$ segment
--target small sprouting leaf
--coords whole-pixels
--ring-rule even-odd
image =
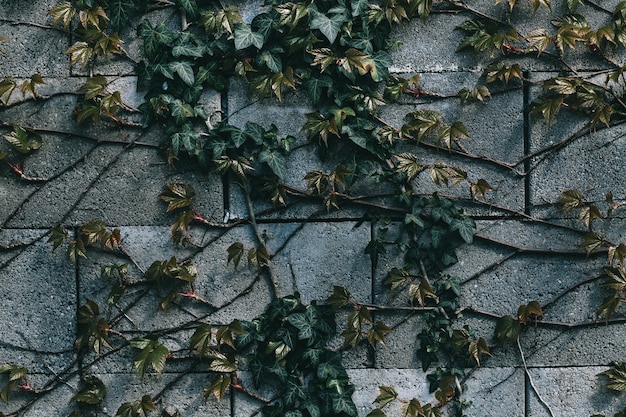
[[[27,368],[18,365],[5,363],[0,366],[0,374],[8,373],[8,379],[10,382],[18,380],[26,376],[28,372]]]
[[[420,141],[436,131],[436,130],[440,128],[443,122],[441,114],[438,112],[430,110],[421,110],[408,114],[412,119],[402,127],[402,131],[409,134],[415,133],[417,141]]]
[[[604,237],[600,233],[591,231],[583,234],[583,241],[580,246],[581,247],[586,249],[588,255],[601,246],[605,243]],[[612,257],[611,248],[609,248],[609,263],[612,263]]]
[[[470,182],[470,191],[472,199],[474,199],[478,196],[482,196],[482,200],[486,200],[486,193],[494,189],[487,181],[483,179],[479,179],[476,183]]]
[[[190,340],[190,350],[195,352],[198,356],[203,357],[207,353],[208,349],[212,344],[212,329],[211,325],[203,323],[196,330],[192,336]]]
[[[49,243],[53,243],[53,250],[55,250],[61,245],[68,241],[69,236],[66,228],[59,226],[52,229],[50,233],[50,236],[47,242]]]
[[[481,337],[477,340],[471,340],[468,347],[468,351],[469,353],[475,361],[478,366],[480,366],[480,355],[485,354],[491,356],[489,348],[485,339]]]
[[[397,161],[396,172],[403,173],[407,174],[407,181],[411,181],[418,175],[422,172],[428,167],[417,162],[417,157],[414,153],[405,152],[400,154],[394,155]]]
[[[7,134],[2,135],[17,151],[23,154],[27,154],[34,150],[39,149],[42,145],[43,141],[41,136],[33,131],[22,127],[18,125],[13,125],[13,130]]]
[[[88,404],[97,404],[104,399],[107,393],[107,389],[104,383],[100,379],[93,375],[87,375],[81,379],[83,388],[72,397],[70,400]]]
[[[550,123],[558,112],[560,108],[564,101],[564,97],[555,97],[553,98],[546,98],[538,100],[532,103],[531,108],[531,115],[536,116],[540,114],[542,115],[546,123]]]
[[[86,101],[97,97],[102,94],[105,90],[108,84],[108,80],[103,76],[96,76],[88,78],[85,84],[79,88],[79,93],[84,94]]]
[[[543,311],[538,301],[534,300],[536,301],[532,301],[525,305],[521,305],[518,309],[517,314],[518,321],[522,324],[527,324],[531,320],[537,320],[538,318],[543,316]]]
[[[20,87],[20,91],[21,91],[24,98],[26,95],[30,95],[34,98],[38,97],[37,96],[36,89],[37,85],[42,85],[47,84],[39,74],[33,74],[30,79],[23,81]]]
[[[426,302],[426,298],[430,298],[436,301],[439,299],[436,294],[433,290],[429,281],[427,278],[422,278],[419,283],[412,283],[409,287],[409,297],[411,305],[415,299],[420,306],[424,306]]]
[[[167,356],[169,352],[167,348],[157,340],[145,338],[135,338],[130,341],[130,345],[141,350],[134,358],[134,365],[141,379],[143,378],[149,367],[152,367],[159,375],[164,369]]]
[[[77,337],[73,345],[79,350],[86,346],[90,349],[93,349],[98,356],[103,347],[111,347],[108,338],[110,329],[108,323],[105,318],[100,317],[99,307],[94,301],[88,300],[85,304],[78,309],[78,322]]]
[[[75,264],[77,263],[79,257],[87,258],[85,244],[83,240],[80,237],[74,241],[70,242],[67,249],[67,254],[71,261]]]
[[[437,136],[438,141],[442,141],[449,150],[453,143],[457,143],[461,139],[469,139],[469,134],[465,126],[462,122],[458,121],[450,125],[444,125],[440,127],[438,131]]]
[[[160,194],[160,199],[167,203],[168,203],[167,212],[169,212],[177,209],[191,206],[193,199],[195,196],[195,191],[191,185],[179,183],[174,183],[170,184],[166,184],[167,191]]]
[[[244,253],[244,245],[240,242],[235,242],[228,247],[227,250],[228,255],[227,264],[232,260],[236,269],[238,266]]]
[[[519,321],[515,319],[509,315],[507,315],[498,320],[494,334],[494,338],[502,345],[509,344],[513,344],[516,342],[521,330]]]
[[[145,417],[152,411],[156,411],[156,407],[150,395],[144,395],[141,400],[136,400],[132,402],[126,402],[121,405],[118,409],[116,413],[116,417]]]
[[[206,352],[206,357],[211,360],[209,367],[210,371],[222,373],[229,373],[233,372],[237,370],[237,365],[232,361],[224,354],[215,349],[211,349]]]

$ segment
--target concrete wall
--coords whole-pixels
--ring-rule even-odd
[[[88,299],[104,304],[110,284],[99,276],[100,266],[121,261],[116,256],[93,251],[75,266],[46,242],[49,229],[60,223],[72,229],[95,217],[121,229],[124,247],[137,263],[129,273],[136,278],[156,259],[192,257],[198,269],[197,293],[216,307],[210,309],[190,303],[166,313],[158,310],[156,294],[125,296],[126,312],[118,326],[132,336],[203,317],[203,322],[226,323],[235,318],[251,319],[262,312],[270,298],[270,287],[255,271],[226,264],[226,248],[236,240],[253,244],[253,233],[247,225],[224,230],[196,227],[192,233],[201,250],[178,248],[171,243],[170,226],[173,220],[158,197],[165,183],[184,182],[195,186],[199,211],[210,220],[221,223],[227,210],[234,219],[247,217],[245,202],[234,184],[224,184],[219,176],[199,172],[192,167],[169,168],[158,154],[160,132],[121,128],[104,121],[94,127],[79,127],[71,117],[76,89],[86,77],[63,53],[72,42],[70,34],[44,27],[52,22],[46,14],[55,0],[17,1],[0,2],[0,35],[10,39],[1,44],[0,77],[24,78],[39,72],[47,83],[38,90],[47,100],[28,100],[0,109],[1,133],[13,122],[42,130],[44,146],[25,161],[22,179],[5,166],[0,167],[0,362],[18,363],[29,368],[32,388],[52,391],[21,414],[27,416],[67,416],[75,406],[69,403],[81,374],[95,374],[109,385],[100,415],[113,415],[121,403],[165,390],[161,404],[178,408],[184,416],[216,415],[251,416],[259,409],[258,401],[238,393],[221,402],[201,400],[209,376],[195,369],[178,379],[181,366],[173,360],[162,376],[148,375],[142,382],[134,373],[130,347],[116,354],[76,361],[72,348],[76,332],[76,311]],[[619,198],[626,194],[623,178],[626,167],[626,137],[621,126],[587,134],[544,158],[533,158],[511,170],[500,165],[422,148],[415,150],[426,160],[444,160],[466,169],[472,179],[485,178],[495,187],[488,204],[467,204],[466,210],[477,218],[477,242],[459,250],[459,263],[449,270],[463,281],[462,304],[498,315],[515,314],[519,305],[536,299],[543,305],[577,283],[599,274],[606,263],[605,257],[575,254],[581,235],[570,228],[576,223],[558,213],[553,204],[564,190],[576,187],[598,202],[609,189]],[[468,416],[544,417],[553,416],[587,416],[599,412],[610,415],[626,407],[626,395],[608,391],[598,375],[613,361],[625,359],[626,326],[597,324],[584,327],[539,326],[525,330],[521,342],[528,373],[517,348],[498,349],[469,377],[464,398],[473,401]],[[359,223],[360,210],[319,213],[318,208],[303,204],[257,218],[266,233],[282,295],[298,290],[306,301],[328,297],[334,284],[346,286],[360,302],[381,303],[387,298],[380,286],[388,269],[401,264],[400,254],[388,253],[374,271],[364,248],[377,231],[369,222]],[[440,110],[446,119],[465,121],[473,140],[465,144],[473,154],[512,164],[548,144],[560,142],[582,127],[585,121],[570,115],[550,125],[529,120],[526,106],[540,90],[529,82],[527,87],[501,92],[484,104],[461,105],[459,100],[406,99],[381,109],[381,118],[398,125],[407,112],[425,108]],[[424,90],[453,95],[463,87],[475,87],[489,58],[455,52],[461,34],[454,29],[468,14],[435,14],[425,22],[414,20],[396,31],[393,69],[397,74],[420,73]],[[379,385],[395,386],[404,398],[431,399],[416,353],[421,316],[398,310],[378,314],[386,323],[399,325],[385,347],[373,352],[363,347],[346,354],[345,363],[357,388],[354,399],[363,417],[370,410]],[[310,106],[298,96],[257,103],[235,82],[227,95],[206,97],[210,109],[223,109],[234,126],[250,121],[268,125],[274,122],[281,130],[304,138],[300,130]],[[544,320],[565,323],[594,322],[594,311],[605,295],[597,280],[574,288],[548,308]],[[130,64],[115,58],[95,70],[114,79],[128,104],[141,103]],[[305,189],[304,173],[321,165],[309,146],[296,151],[290,161],[287,183]],[[542,7],[534,15],[525,1],[511,17],[525,33],[546,24],[552,14]],[[559,68],[548,60],[527,60],[522,62],[531,82],[554,75]],[[483,315],[466,314],[464,320],[491,342],[495,321]],[[584,72],[602,69],[603,64],[583,53],[572,53],[568,63]],[[22,391],[0,409],[8,414],[38,397]],[[189,331],[182,330],[164,340],[171,351],[186,349]],[[506,19],[507,6],[481,1],[475,6]],[[123,35],[126,49],[137,57],[139,44],[131,27]],[[609,18],[595,7],[584,6],[585,15],[602,23]],[[624,239],[620,215],[609,223],[615,240]],[[462,186],[442,192],[467,198],[470,191]],[[260,2],[239,2],[243,10],[252,15]],[[562,5],[554,3],[553,14],[563,12]],[[133,141],[138,142],[130,148],[115,142]],[[424,180],[425,193],[437,188]],[[613,8],[617,0],[609,0],[602,6]],[[530,175],[518,174],[533,166]],[[108,314],[115,317],[120,311],[114,308]]]

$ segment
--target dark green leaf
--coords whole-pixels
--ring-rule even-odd
[[[92,375],[86,375],[82,380],[83,388],[72,397],[71,400],[88,404],[97,404],[104,399],[107,393],[107,389],[105,385],[101,380],[96,377]]]
[[[238,51],[249,47],[254,46],[259,49],[263,48],[264,38],[262,34],[253,32],[251,28],[247,25],[243,23],[237,23],[235,26],[235,47]]]

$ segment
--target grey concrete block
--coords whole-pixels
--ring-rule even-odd
[[[461,399],[472,403],[465,411],[468,415],[475,417],[498,417],[503,416],[518,417],[525,416],[525,383],[523,370],[514,368],[477,368],[464,384],[464,390]]]
[[[425,327],[424,321],[420,314],[412,314],[409,312],[391,312],[383,314],[377,313],[377,320],[381,320],[388,326],[395,330],[385,337],[386,343],[384,347],[378,347],[374,353],[376,368],[385,369],[421,369],[422,364],[416,353],[419,346],[419,342],[417,336]]]
[[[486,103],[462,103],[458,97],[451,97],[439,99],[426,96],[422,98],[403,97],[399,104],[392,104],[381,107],[380,117],[397,128],[407,121],[406,116],[410,112],[422,110],[433,110],[441,113],[445,123],[460,121],[464,123],[469,133],[470,140],[460,140],[464,148],[470,153],[480,157],[490,158],[508,164],[517,163],[524,155],[523,95],[521,88],[499,92],[491,87],[493,95]],[[446,96],[456,95],[463,88],[474,89],[485,82],[475,73],[463,72],[461,73],[428,73],[420,74],[420,87],[430,93]]]
[[[15,25],[0,21],[0,34],[9,41],[0,43],[0,47],[4,53],[0,67],[0,77],[29,77],[37,73],[44,77],[53,76],[69,76],[69,56],[64,54],[69,46],[69,35],[61,31],[21,24]],[[26,11],[33,8],[37,9],[36,16],[41,14],[41,2],[30,2],[25,8],[23,4],[18,5],[18,1],[13,1],[10,6],[11,10],[6,12],[10,13],[19,9]],[[27,21],[40,24],[44,22],[26,17]],[[5,16],[0,9],[0,16]]]
[[[612,392],[603,387],[604,381],[597,374],[605,370],[605,367],[579,367],[577,368],[538,368],[529,370],[531,376],[539,395],[549,406],[556,416],[578,415],[585,416],[600,413],[610,416],[622,410],[624,406],[624,394]],[[550,416],[547,407],[538,400],[537,393],[531,392],[529,396],[529,417]]]
[[[47,239],[44,231],[36,230],[4,230],[2,234],[2,244],[19,245],[12,249],[3,250],[0,254],[0,280],[2,284],[2,296],[0,330],[0,355],[3,361],[27,367],[31,372],[39,373],[60,372],[73,364],[73,353],[72,349],[75,336],[76,291],[75,270],[72,264],[61,254],[52,252],[51,246],[45,243]]]
[[[278,239],[267,248],[271,251],[275,245],[283,246],[273,260],[273,267],[279,280],[282,296],[297,291],[301,293],[304,302],[315,300],[324,300],[332,294],[334,284],[347,287],[356,301],[365,302],[371,300],[371,265],[368,257],[364,251],[371,238],[370,228],[366,223],[357,227],[351,222],[339,223],[306,223],[300,228],[295,224],[285,224],[267,225],[268,231]]]
[[[52,20],[48,15],[48,11],[58,2],[55,0],[44,0],[25,3],[18,0],[6,0],[0,3],[0,14],[3,18],[17,21],[43,24],[48,19]]]
[[[417,154],[419,163],[426,164],[443,163],[460,168],[467,172],[468,180],[475,182],[483,178],[495,189],[487,193],[487,203],[522,211],[524,204],[524,191],[523,178],[513,169],[506,166],[508,164],[514,165],[522,159],[524,150],[523,115],[523,99],[521,90],[495,95],[486,105],[478,103],[462,105],[457,98],[430,102],[422,99],[412,103],[395,104],[381,108],[380,117],[394,127],[399,128],[409,120],[405,117],[412,112],[422,110],[434,110],[441,114],[445,123],[460,121],[466,125],[471,140],[460,140],[470,154],[474,155],[480,159],[469,158],[453,154],[443,149],[439,150],[409,142],[403,145],[399,150]],[[476,76],[458,75],[427,74],[425,88],[441,94],[449,94],[451,89],[455,93],[465,86],[472,86],[472,82],[476,82]],[[435,191],[467,199],[471,196],[468,185],[464,183],[450,189],[435,186],[425,171],[414,179],[414,189],[420,193],[431,193]],[[488,212],[497,212],[495,207],[472,207],[467,210],[473,214]],[[434,139],[430,138],[425,141],[434,144]],[[438,85],[449,86],[443,88]]]
[[[504,263],[480,276],[464,285],[461,300],[462,304],[491,312],[500,315],[515,315],[519,306],[535,300],[544,305],[563,292],[594,275],[601,270],[603,262],[592,262],[570,257],[554,256],[547,258],[543,255],[520,255],[509,259]],[[579,320],[588,318],[588,312],[581,312],[584,317],[574,317],[574,310],[567,313],[568,320]],[[497,287],[503,291],[494,291]]]

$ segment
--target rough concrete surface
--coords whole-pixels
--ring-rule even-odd
[[[9,392],[9,403],[0,402],[0,416],[36,417],[115,416],[120,406],[148,395],[158,398],[157,408],[186,417],[207,416],[253,417],[260,414],[264,399],[271,399],[280,387],[253,388],[246,360],[240,361],[242,386],[251,392],[231,389],[221,402],[202,396],[213,375],[206,366],[188,358],[190,339],[199,322],[216,326],[259,317],[273,297],[299,292],[303,302],[324,301],[338,284],[348,289],[354,301],[368,305],[375,321],[380,319],[395,330],[375,350],[365,342],[353,350],[343,348],[341,335],[327,341],[331,349],[344,349],[342,361],[355,388],[353,399],[361,417],[373,410],[380,385],[394,387],[402,400],[436,401],[416,353],[427,312],[409,304],[406,290],[392,294],[383,284],[391,268],[403,266],[405,237],[398,233],[404,213],[381,219],[368,216],[368,208],[383,203],[398,207],[388,183],[375,181],[371,172],[360,174],[350,192],[353,197],[375,192],[378,198],[328,211],[315,201],[293,197],[287,207],[274,208],[265,200],[252,202],[260,237],[253,232],[247,199],[233,176],[224,178],[185,161],[169,166],[159,152],[166,126],[158,125],[143,131],[140,107],[147,91],[138,91],[134,60],[141,60],[142,48],[135,20],[119,32],[127,55],[98,61],[91,67],[71,66],[67,50],[75,40],[67,31],[52,27],[48,11],[56,0],[0,0],[0,80],[13,77],[18,84],[39,73],[47,83],[37,87],[38,98],[22,95],[18,89],[7,103],[0,104],[0,135],[8,134],[14,123],[34,130],[42,137],[42,147],[26,157],[0,138],[0,198],[0,363],[27,366],[29,376]],[[626,394],[608,390],[599,374],[616,361],[623,361],[626,332],[623,309],[615,314],[616,323],[606,323],[595,312],[609,293],[602,272],[607,263],[606,251],[587,255],[580,246],[584,230],[575,213],[564,213],[554,205],[564,190],[579,189],[606,214],[605,196],[610,190],[619,202],[625,197],[626,139],[624,125],[586,129],[586,118],[563,109],[550,125],[530,116],[530,104],[542,93],[540,81],[558,76],[565,68],[549,56],[559,51],[551,44],[541,60],[510,54],[505,62],[521,62],[524,80],[488,85],[492,95],[483,103],[462,103],[456,93],[486,84],[483,71],[494,59],[488,50],[475,56],[470,50],[456,51],[464,33],[457,27],[472,16],[466,11],[437,9],[443,2],[435,2],[435,13],[426,20],[415,19],[392,31],[392,74],[407,78],[419,72],[421,92],[381,106],[376,114],[380,121],[399,129],[410,111],[438,110],[446,123],[463,121],[471,138],[446,151],[431,137],[420,143],[407,139],[397,149],[417,154],[421,163],[443,162],[466,170],[469,181],[487,180],[493,188],[485,197],[472,199],[466,182],[451,188],[437,187],[424,171],[411,183],[414,190],[427,195],[436,192],[450,196],[476,220],[474,243],[457,248],[458,262],[444,272],[460,279],[462,291],[459,326],[468,325],[476,338],[484,337],[494,351],[462,381],[467,417],[588,417],[596,413],[612,416],[626,407]],[[257,98],[241,80],[233,80],[225,93],[205,92],[201,100],[211,125],[221,119],[241,128],[251,121],[296,137],[296,148],[289,158],[284,182],[296,193],[308,191],[304,175],[313,170],[332,171],[343,157],[343,143],[332,144],[328,155],[320,155],[302,127],[308,113],[316,110],[303,92],[284,91],[283,100]],[[127,108],[120,111],[121,125],[103,117],[96,123],[77,123],[73,114],[81,87],[91,74],[107,76],[110,91],[120,91]],[[533,12],[531,1],[520,1],[511,13],[507,1],[480,0],[466,3],[491,18],[515,24],[521,38],[537,28],[553,28],[549,20],[566,10],[566,1],[552,0],[552,10],[542,7]],[[109,229],[120,228],[122,251],[93,246],[74,264],[66,256],[67,242],[53,252],[49,239],[52,227],[65,226],[71,239],[78,237],[82,225],[93,219],[103,220]],[[185,244],[174,244],[170,227],[179,214],[169,213],[159,195],[171,183],[184,183],[194,186],[194,221]],[[111,346],[77,356],[79,308],[93,300],[114,331],[106,333]],[[497,348],[494,333],[498,316],[516,316],[518,307],[534,301],[545,307],[541,319],[524,327],[518,343]],[[138,352],[128,341],[148,335],[156,337],[171,352],[162,375],[149,370],[141,380],[133,364]],[[154,262],[173,259],[197,267],[196,281],[160,290],[146,280],[146,272]],[[601,83],[611,62],[619,67],[626,62],[623,49],[609,53],[608,60],[599,59],[591,50],[565,48],[565,63]],[[81,377],[95,374],[109,390],[100,405],[80,404],[71,398],[84,386]],[[618,0],[583,2],[578,9],[595,29],[607,23]],[[624,214],[618,210],[612,218],[593,226],[615,245],[625,240]],[[103,266],[128,264],[125,296],[109,301],[116,279],[102,275]],[[273,278],[247,262],[248,251],[258,246],[259,237],[271,256]],[[154,24],[164,21],[169,29],[177,31],[185,21],[169,7],[157,7],[146,16]],[[245,23],[270,7],[263,0],[222,2],[238,6]],[[385,239],[385,249],[374,266],[365,248],[373,238]],[[228,260],[228,248],[240,241],[245,251],[239,266]],[[337,313],[338,334],[347,329],[348,312]],[[400,402],[385,407],[388,417],[402,415]],[[159,306],[172,290],[173,302],[166,312]],[[7,372],[0,374],[0,391],[9,383]],[[418,264],[410,272],[421,274]]]

